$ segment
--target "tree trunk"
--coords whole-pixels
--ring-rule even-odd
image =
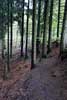
[[[7,69],[9,73],[10,70],[10,66],[9,65],[10,59],[9,54],[10,56],[9,49],[9,0],[8,1],[8,5],[7,3],[8,9],[8,16],[7,14],[8,20],[8,34],[7,47]]]
[[[13,8],[12,4],[13,6],[13,1],[11,0],[11,5],[10,3],[11,7],[11,21],[10,19],[11,23],[11,29],[10,40],[11,38],[10,43],[10,57],[12,57],[12,48],[13,36],[13,15],[12,12]]]
[[[23,0],[22,5],[22,27],[21,31],[22,29],[21,34],[21,58],[23,55],[23,42],[24,30],[24,0]]]
[[[26,43],[25,54],[25,58],[29,57],[28,56],[27,54],[28,48],[28,30],[29,18],[29,0],[28,0],[28,4],[27,11],[27,20],[26,33]]]
[[[46,37],[46,25],[48,12],[46,11],[48,11],[49,1],[50,0],[46,0],[45,2],[44,0],[44,14],[43,15],[44,23],[43,36],[43,37],[42,50],[42,57],[46,56],[46,54],[44,53],[46,53],[45,49],[46,43],[46,39],[45,41]]]
[[[32,46],[31,59],[31,68],[32,70],[35,66],[34,65],[34,44],[35,40],[34,42],[35,38],[35,22],[36,10],[36,0],[33,0],[33,9],[32,22]]]
[[[47,52],[48,54],[51,50],[51,38],[52,26],[52,22],[53,10],[53,4],[54,0],[51,0],[50,10],[49,23],[49,32],[48,41],[48,45]]]
[[[60,57],[62,55],[63,51],[63,45],[64,33],[65,24],[67,11],[67,0],[65,2],[65,4],[64,15],[62,28],[61,36],[60,49]]]
[[[60,17],[60,12],[61,0],[59,0],[58,3],[58,18],[57,29],[57,40],[58,42],[59,34],[59,29]]]
[[[38,21],[37,30],[37,34],[36,47],[36,53],[38,57],[39,53],[39,51],[40,47],[39,49],[40,42],[40,38],[39,40],[40,36],[40,21],[41,9],[41,0],[38,0]]]
[[[3,27],[4,29],[3,24],[3,16],[4,18],[3,11],[3,1],[2,4],[2,9],[1,7],[2,11],[2,28],[1,26],[2,30],[1,32],[2,36],[2,58],[4,58],[4,34]]]

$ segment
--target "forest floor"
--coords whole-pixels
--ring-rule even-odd
[[[32,70],[30,70],[30,64],[27,60],[27,62],[22,62],[22,61],[14,63],[10,66],[14,66],[11,71],[11,73],[9,79],[4,81],[3,80],[1,77],[0,82],[0,100],[67,100],[67,96],[66,81],[64,75],[64,68],[66,68],[67,66],[67,59],[65,59],[62,61],[59,59],[58,54],[58,50],[56,47],[48,56],[46,59],[42,59],[42,61],[38,63],[34,69]]]

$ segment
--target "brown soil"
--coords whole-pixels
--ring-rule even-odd
[[[59,60],[58,54],[59,56],[59,50],[58,48],[54,48],[50,54],[48,55],[46,59],[42,59],[42,61],[37,64],[35,68],[31,72],[30,69],[30,63],[27,61],[23,61],[13,62],[11,65],[11,73],[8,75],[10,76],[9,79],[4,81],[1,77],[0,79],[0,100],[67,100],[67,98],[66,93],[67,95],[66,82],[67,82],[66,79],[65,71],[64,71],[67,65],[67,59],[64,59],[62,62],[60,58]]]

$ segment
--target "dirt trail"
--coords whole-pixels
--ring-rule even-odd
[[[32,71],[30,76],[32,77],[28,79],[30,80],[25,81],[27,82],[26,83],[25,87],[27,87],[26,90],[28,98],[28,100],[64,100],[63,91],[63,82],[62,75],[63,77],[63,72],[61,72],[61,68],[60,70],[61,64],[60,65],[58,61],[57,63],[57,59],[59,58],[55,57],[55,58],[53,57],[49,59],[47,59],[42,61],[41,64],[38,64],[38,67]]]
[[[65,87],[64,82],[66,82],[64,78],[64,68],[66,68],[67,64],[67,59],[63,61],[60,60],[57,55],[58,55],[58,53],[55,49],[55,52],[52,52],[46,59],[42,59],[42,61],[36,65],[35,70],[34,68],[31,72],[29,69],[31,67],[27,68],[27,71],[25,71],[25,75],[24,76],[21,72],[21,75],[16,82],[8,87],[10,88],[6,87],[4,88],[0,87],[0,100],[67,100],[66,97],[66,92],[67,94]],[[24,69],[26,70],[25,67]]]

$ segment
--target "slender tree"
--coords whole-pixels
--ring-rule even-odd
[[[36,48],[36,53],[38,57],[39,51],[40,47],[39,49],[40,40],[39,37],[40,39],[40,21],[41,9],[41,0],[38,0],[38,18],[37,31],[37,35]]]
[[[28,0],[27,13],[27,22],[26,26],[27,24],[26,29],[26,43],[25,54],[25,58],[29,57],[28,56],[27,54],[28,48],[28,32],[29,20],[29,0]]]
[[[44,12],[43,17],[44,23],[43,36],[43,37],[42,50],[42,57],[45,57],[46,56],[45,52],[45,48],[46,42],[45,44],[46,40],[45,41],[46,37],[46,25],[48,12],[49,0],[45,0],[44,3]]]
[[[9,0],[7,0],[7,4],[8,8],[7,6],[8,10],[7,12],[8,24],[8,34],[7,47],[7,52],[8,50],[7,57],[7,69],[9,73],[10,69],[10,65],[9,67],[10,60],[10,58],[9,54],[10,56],[9,49]]]
[[[33,0],[33,9],[32,22],[32,46],[31,59],[31,69],[35,68],[34,67],[34,48],[35,36],[34,38],[35,34],[35,22],[36,10],[36,0]]]
[[[5,61],[4,57],[5,59],[5,51],[4,53],[5,45],[5,20],[4,22],[5,15],[4,6],[5,2],[2,1],[4,0],[1,0],[0,3],[0,8],[1,6],[0,11],[0,17],[1,27],[0,25],[1,31],[0,29],[1,34],[0,35],[1,35],[2,45],[2,56],[3,62]],[[5,63],[4,63],[3,74],[3,79],[6,79],[7,74],[6,73],[6,67],[7,67]]]
[[[51,38],[52,26],[52,22],[53,10],[53,6],[54,0],[51,0],[50,8],[50,12],[49,21],[49,32],[48,41],[48,45],[47,52],[48,54],[51,50]]]
[[[2,41],[2,58],[4,58],[4,7],[3,9],[4,5],[4,4],[2,0],[0,2],[0,24],[1,22],[0,29],[0,38]]]
[[[60,55],[62,55],[63,51],[63,41],[64,37],[63,39],[64,35],[65,24],[67,13],[67,0],[65,2],[65,4],[64,15],[62,28],[61,36],[60,49]]]
[[[58,0],[58,18],[57,29],[57,41],[59,37],[59,31],[60,19],[60,12],[61,8],[60,10],[61,2],[61,0]]]
[[[10,1],[11,13],[10,11],[11,17],[11,21],[10,19],[11,23],[10,22],[11,26],[11,30],[10,39],[11,37],[10,44],[10,57],[12,57],[12,48],[13,36],[13,12],[12,14],[13,8],[13,0]]]
[[[2,58],[4,58],[4,32],[3,27],[4,29],[3,24],[4,26],[3,20],[4,16],[3,12],[4,14],[3,10],[4,12],[3,7],[3,1],[2,4],[1,8],[2,12],[2,28],[1,26],[2,32],[1,30],[2,38]]]
[[[22,27],[21,31],[22,29],[21,34],[21,58],[23,55],[23,42],[24,30],[24,0],[23,0],[22,5]]]

